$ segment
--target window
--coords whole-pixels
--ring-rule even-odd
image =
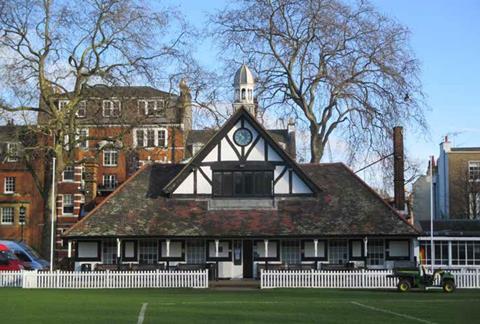
[[[147,146],[150,147],[154,147],[155,145],[155,130],[149,129],[147,131]]]
[[[159,148],[160,147],[166,147],[166,131],[164,130],[158,130],[157,132],[158,136],[157,140]]]
[[[296,240],[291,240],[287,241],[282,241],[281,250],[281,260],[283,263],[290,264],[300,264],[301,262],[300,241]]]
[[[69,100],[59,100],[58,103],[58,109],[61,110],[65,108],[69,103]]]
[[[139,112],[146,115],[153,116],[164,116],[165,114],[165,104],[164,100],[158,99],[154,100],[139,100]]]
[[[144,137],[144,130],[142,129],[138,130],[136,130],[136,146],[139,147],[143,147],[145,146]]]
[[[103,241],[102,248],[102,263],[105,264],[116,264],[117,262],[117,242],[114,240],[105,240],[107,241]]]
[[[78,146],[83,149],[88,149],[88,129],[80,129],[78,134]]]
[[[241,98],[242,100],[246,100],[246,91],[247,90],[243,89],[241,91]]]
[[[106,117],[116,117],[120,116],[121,106],[121,104],[119,100],[104,100],[103,103],[103,116]]]
[[[151,128],[145,128],[141,129],[134,129],[134,137],[133,141],[136,147],[167,147],[166,137],[167,139],[167,133],[165,129]]]
[[[158,250],[157,241],[155,240],[140,240],[139,243],[139,260],[140,264],[156,264],[158,261]]]
[[[84,100],[82,101],[81,101],[77,104],[77,108],[76,115],[77,117],[82,118],[86,117],[86,101]]]
[[[6,177],[4,181],[4,193],[14,193],[15,191],[16,182],[16,178],[14,177]]]
[[[206,253],[205,242],[202,240],[188,240],[186,243],[186,263],[189,264],[204,264],[206,261]]]
[[[5,207],[1,208],[1,224],[8,225],[10,225],[14,223],[14,208],[12,207]]]
[[[70,165],[69,165],[67,166],[66,166],[63,172],[63,181],[74,181],[74,166]]]
[[[18,160],[18,144],[16,143],[7,143],[7,162],[17,162]]]
[[[329,259],[330,263],[335,264],[345,264],[348,260],[348,247],[347,240],[330,240],[329,245]]]
[[[383,266],[385,258],[384,253],[384,243],[383,239],[368,239],[367,248],[367,265],[372,266]]]
[[[470,161],[468,165],[469,171],[469,180],[472,181],[480,181],[480,161]]]
[[[469,193],[469,218],[472,219],[480,218],[480,192],[472,192],[474,193]]]
[[[273,172],[271,171],[215,171],[213,175],[214,196],[222,197],[241,196],[272,196],[272,190]]]
[[[73,199],[73,195],[71,194],[64,194],[63,197],[63,214],[73,214],[74,206]]]
[[[111,174],[109,175],[103,175],[103,185],[105,189],[115,189],[117,186],[117,179],[116,175],[111,175]]]
[[[116,150],[105,150],[104,153],[104,166],[117,166],[118,162],[118,151]]]
[[[26,207],[22,206],[19,209],[19,224],[20,224],[24,225],[26,222]]]

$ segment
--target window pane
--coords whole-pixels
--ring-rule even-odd
[[[222,194],[222,173],[218,172],[214,172],[213,175],[213,185],[214,195],[217,196],[221,196]]]
[[[154,147],[155,145],[155,130],[153,130],[149,129],[148,131],[147,129],[147,146],[150,147]]]
[[[251,172],[245,172],[244,175],[244,194],[247,195],[253,195],[254,192],[253,187],[254,180],[253,177],[253,173]]]
[[[225,196],[232,196],[233,192],[233,176],[232,172],[225,172],[223,173],[222,186],[222,195]]]
[[[136,130],[136,138],[137,144],[136,142],[137,147],[143,147],[144,145],[144,131],[142,130]]]
[[[238,195],[242,195],[244,192],[243,185],[243,181],[242,172],[236,172],[234,173],[235,189],[235,194]]]

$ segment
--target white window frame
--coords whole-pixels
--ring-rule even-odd
[[[74,205],[74,194],[63,194],[62,197],[62,215],[73,215]],[[66,213],[65,210],[65,206],[70,206],[72,207],[72,212],[70,213]],[[66,205],[66,202],[65,197],[66,197],[69,196],[72,198],[71,201],[71,205],[70,204]]]
[[[8,176],[4,178],[4,193],[7,194],[11,194],[15,193],[16,187],[16,177]],[[9,186],[13,186],[13,189],[8,189]],[[8,183],[10,182],[7,180],[13,180],[13,182]]]
[[[89,129],[87,128],[82,128],[77,131],[78,134],[76,139],[77,143],[76,145],[80,148],[85,150],[89,148],[89,143],[88,139],[89,133]],[[87,138],[83,141],[81,139],[83,135],[82,134],[82,132],[86,132],[84,136]],[[81,145],[84,144],[86,145]]]
[[[62,173],[62,182],[73,182],[75,179],[75,166],[73,165],[67,165]],[[73,179],[66,179],[65,177],[65,173],[67,168],[70,168],[70,166],[73,170]]]
[[[118,185],[118,181],[117,176],[116,174],[104,174],[102,178],[103,187],[106,189],[116,189]],[[115,185],[107,187],[106,184],[107,182],[112,183]]]
[[[140,147],[136,144],[138,143],[137,138],[137,131],[143,131],[143,142],[144,146],[141,147],[144,148],[167,148],[168,142],[168,130],[165,128],[160,128],[147,127],[143,128],[135,128],[133,131],[133,143],[134,147]],[[152,129],[155,133],[154,144],[154,146],[148,146],[147,135],[148,131],[152,131]],[[160,132],[164,132],[165,136],[163,140],[163,144],[158,142],[160,141],[159,134]]]
[[[0,218],[1,216],[1,224],[4,225],[13,225],[15,220],[15,211],[14,207],[10,207],[8,206],[6,207],[1,207],[0,214],[1,212]],[[4,221],[4,211],[7,209],[11,210],[12,214],[11,215],[12,219],[11,222],[8,222]]]
[[[103,151],[103,166],[111,167],[115,167],[118,166],[119,153],[118,150],[114,149],[107,149]],[[113,154],[115,153],[116,155],[116,163],[112,163],[112,159],[110,156],[110,160],[108,164],[106,162],[106,154]]]
[[[120,100],[116,100],[110,99],[112,100],[103,100],[102,105],[102,113],[103,117],[119,117],[121,113],[121,104]],[[117,107],[115,107],[115,104],[117,104]],[[105,112],[109,111],[108,112],[108,113]]]
[[[166,112],[165,111],[165,100],[163,99],[141,99],[143,100],[138,100],[138,108],[144,115],[149,116],[164,116]],[[149,107],[150,104],[153,104],[153,106]]]
[[[473,173],[471,169],[476,168],[480,168],[480,161],[474,160],[470,161],[468,161],[468,178],[470,182],[475,182],[480,181],[480,174],[477,178],[473,178],[475,177],[471,174]],[[472,166],[475,165],[477,166]]]
[[[63,100],[59,100],[58,103],[58,110],[62,110],[65,106],[69,104],[70,100],[62,99]]]
[[[76,114],[76,117],[81,118],[85,118],[86,116],[86,100],[83,100],[78,103]],[[79,113],[82,111],[83,111],[83,113]]]
[[[18,160],[18,149],[19,143],[15,142],[8,142],[7,145],[7,162],[17,162]],[[14,151],[12,152],[12,147],[15,147]],[[14,153],[15,156],[10,155],[13,153]]]

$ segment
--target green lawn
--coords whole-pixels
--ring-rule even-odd
[[[439,291],[400,293],[393,291],[353,290],[296,289],[245,291],[181,290],[164,290],[160,289],[130,290],[30,290],[14,288],[1,288],[0,293],[0,323],[136,323],[143,304],[147,303],[143,324],[158,323],[186,322],[191,323],[268,322],[272,324],[280,322],[360,323],[478,323],[480,319],[480,290],[460,290],[452,294],[445,294]]]

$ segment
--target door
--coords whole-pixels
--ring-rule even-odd
[[[243,278],[253,278],[253,247],[252,240],[244,240],[243,243]]]

